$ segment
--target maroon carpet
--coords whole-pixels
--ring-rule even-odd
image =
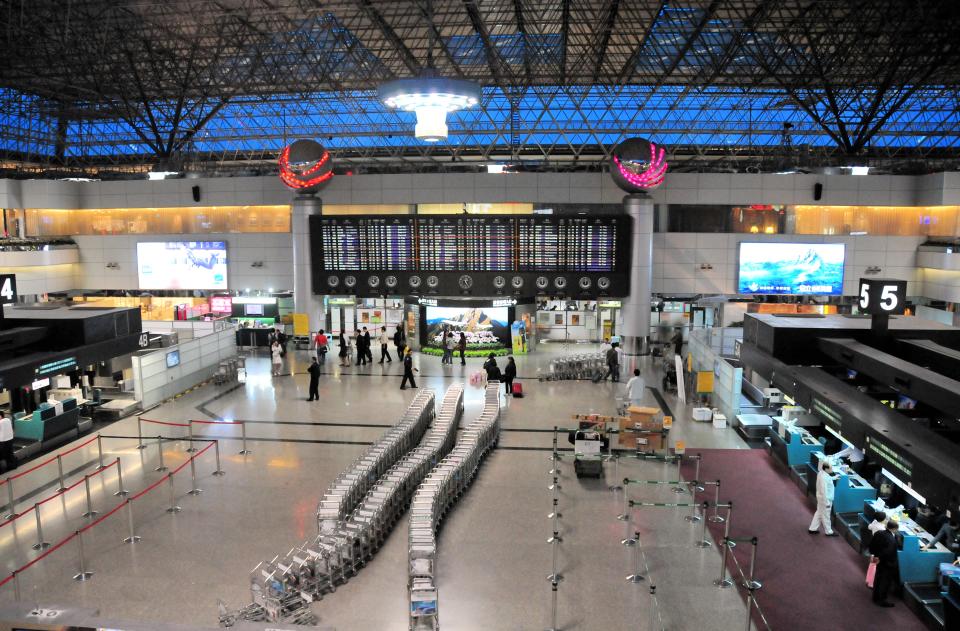
[[[766,450],[701,450],[688,448],[687,454],[703,453],[700,477],[704,480],[721,480],[721,502],[733,500],[734,510],[731,525],[731,538],[758,536],[757,578],[763,583],[756,598],[773,631],[788,631],[796,629],[895,629],[902,631],[926,629],[921,621],[896,597],[890,596],[896,607],[887,609],[877,607],[871,603],[871,593],[864,583],[867,561],[840,537],[813,536],[806,533],[813,514],[800,490],[782,469],[777,468]],[[737,546],[737,556],[746,573],[749,566],[749,544]],[[709,524],[715,540],[723,537],[723,524]],[[713,487],[707,487],[707,493],[697,498],[713,500]],[[693,478],[693,466],[685,467],[685,479]]]

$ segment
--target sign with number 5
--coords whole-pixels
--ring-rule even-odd
[[[861,278],[859,282],[859,296],[858,305],[860,313],[873,315],[878,314],[895,315],[904,313],[906,306],[906,295],[907,281],[903,280],[891,279]]]

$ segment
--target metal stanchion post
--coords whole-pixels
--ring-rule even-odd
[[[702,548],[706,548],[711,546],[711,542],[707,538],[707,527],[708,519],[702,519],[701,540],[695,543],[696,546]],[[705,518],[710,503],[705,500],[702,505],[702,513]]]
[[[87,510],[82,516],[85,518],[91,518],[97,515],[99,511],[95,511],[92,506],[92,502],[89,481],[90,476],[88,474],[84,476],[84,480],[86,499]]]
[[[685,516],[685,520],[691,523],[696,523],[701,521],[702,517],[697,514],[697,508],[701,506],[696,503],[696,495],[697,493],[695,485],[691,490],[692,494],[691,502],[692,510],[691,515]]]
[[[197,488],[196,482],[196,478],[195,457],[191,456],[190,460],[191,478],[191,490],[187,493],[193,495],[198,495],[202,493],[202,489]]]
[[[620,540],[620,545],[625,546],[633,546],[637,545],[637,541],[630,533],[630,528],[633,524],[630,523],[630,516],[628,512],[627,518],[623,523],[623,539]]]
[[[651,584],[649,589],[649,593],[654,606],[650,606],[650,622],[649,629],[653,630],[657,628],[656,621],[655,621],[657,613],[658,605],[656,599],[656,585]]]
[[[676,479],[678,482],[677,486],[673,487],[672,489],[674,493],[681,494],[686,493],[687,491],[682,482],[681,474],[682,456],[681,454],[675,454],[674,457],[676,461],[677,465]]]
[[[716,480],[715,485],[715,495],[714,506],[715,508],[714,515],[708,519],[714,523],[722,523],[725,521],[724,517],[719,515],[719,508],[720,504],[719,500],[720,490],[720,480]]]
[[[557,571],[558,549],[558,544],[563,540],[558,537],[553,541],[552,548],[552,570],[551,574],[547,576],[547,580],[551,582],[560,582],[564,580],[564,576]]]
[[[102,443],[101,435],[98,433],[96,437],[97,441],[98,457],[98,465],[97,469],[98,471],[104,468],[103,460],[103,456]]]
[[[558,582],[554,580],[551,584],[551,626],[545,631],[559,631],[557,627],[557,609],[558,587]]]
[[[33,550],[43,550],[49,547],[51,544],[44,541],[40,513],[40,505],[36,502],[34,509],[36,521],[37,543],[31,546]]]
[[[627,478],[623,478],[623,512],[617,516],[617,519],[623,521],[629,521],[630,518],[629,511],[628,486],[629,482]]]
[[[14,586],[14,594],[15,602],[20,602],[21,598],[20,586],[19,581],[19,573],[15,570],[11,572],[12,581]]]
[[[692,457],[696,460],[695,469],[695,473],[694,480],[690,483],[695,486],[697,492],[702,492],[706,489],[701,485],[700,472],[700,467],[702,458],[702,454],[697,454]]]
[[[221,469],[220,456],[219,444],[219,440],[215,440],[214,443],[216,462],[216,470],[211,475],[218,476],[222,476],[226,473]]]
[[[608,485],[608,489],[614,492],[618,491],[623,489],[623,486],[618,483],[619,479],[619,455],[615,452],[611,454],[611,458],[614,463],[614,474],[613,476],[615,483],[609,486]]]
[[[128,498],[126,502],[129,530],[129,536],[123,539],[123,543],[128,543],[133,544],[140,541],[141,537],[135,534],[134,519],[132,504],[131,500]]]
[[[758,537],[753,537],[750,542],[752,546],[750,565],[750,574],[749,578],[744,585],[748,590],[754,590],[759,589],[763,586],[759,581],[755,580],[755,571]]]
[[[166,509],[166,512],[171,513],[177,513],[182,510],[180,506],[176,505],[174,483],[172,474],[168,473],[167,477],[169,485],[168,484],[170,503],[170,507]]]
[[[251,451],[247,449],[246,438],[246,434],[245,423],[241,421],[242,439],[242,448],[239,454],[246,455],[252,453]]]
[[[552,479],[553,480],[552,484],[548,487],[548,490],[559,490],[563,487],[558,483],[558,478],[555,474]]]
[[[753,590],[748,590],[746,602],[746,631],[750,631],[752,627],[752,619],[751,615],[753,606],[754,598]]]
[[[726,566],[727,558],[732,543],[729,539],[730,521],[729,518],[726,522],[725,530],[723,540],[723,544],[721,571],[719,579],[714,581],[714,585],[720,588],[726,588],[734,585],[733,581],[726,576]]]
[[[15,504],[13,485],[13,479],[9,475],[6,479],[6,483],[8,495],[7,513],[4,517],[5,520],[11,520],[16,517]]]
[[[62,464],[62,457],[58,453],[57,458],[58,473],[59,487],[56,491],[61,493],[66,491],[66,487]]]
[[[635,542],[633,555],[634,563],[634,572],[626,577],[626,581],[636,584],[645,580],[645,576],[640,573],[640,558],[639,531],[635,531],[634,536]]]
[[[193,422],[188,420],[188,436],[189,446],[185,451],[192,454],[198,450],[194,447],[193,440],[193,426],[192,428]]]
[[[560,458],[558,451],[558,426],[553,426],[553,447],[552,452],[548,459],[554,462]]]
[[[554,497],[552,501],[553,511],[546,517],[555,521],[563,516],[559,511],[558,506],[558,498]]]
[[[167,468],[164,463],[163,455],[162,440],[162,436],[157,436],[157,447],[158,451],[159,465],[155,469],[155,471],[160,472],[167,471]]]
[[[136,448],[140,450],[146,449],[147,445],[143,443],[142,428],[141,417],[139,416],[137,417],[138,433],[138,444]]]
[[[124,487],[122,475],[122,469],[121,462],[119,457],[116,458],[118,489],[113,495],[116,496],[125,496],[129,494],[129,491],[125,490]]]
[[[82,531],[76,530],[74,534],[78,542],[79,560],[80,569],[78,573],[72,577],[74,581],[85,581],[92,577],[93,572],[86,570],[85,557],[82,536]]]

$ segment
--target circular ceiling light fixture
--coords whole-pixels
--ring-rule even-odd
[[[447,114],[475,106],[479,103],[481,92],[479,85],[470,81],[440,77],[431,69],[427,69],[419,77],[394,80],[383,85],[378,90],[379,97],[384,104],[391,108],[417,113],[417,121],[415,131],[416,138],[429,142],[436,142],[447,138],[448,130],[446,119]]]

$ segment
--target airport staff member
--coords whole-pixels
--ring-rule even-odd
[[[12,470],[15,466],[13,451],[14,430],[12,421],[9,417],[0,415],[0,458],[4,463],[5,471]]]
[[[820,460],[820,469],[817,476],[816,487],[817,508],[808,530],[809,534],[818,534],[821,523],[826,536],[838,536],[832,529],[831,520],[831,513],[835,490],[831,464],[826,456]]]
[[[842,458],[846,458],[850,466],[855,472],[860,473],[864,460],[864,455],[863,451],[851,445],[848,445],[842,450],[830,457],[838,461]]]
[[[417,387],[413,372],[418,370],[413,367],[413,362],[412,353],[409,347],[404,348],[403,363],[403,368],[404,370],[400,390],[406,389],[408,381],[413,389]]]

